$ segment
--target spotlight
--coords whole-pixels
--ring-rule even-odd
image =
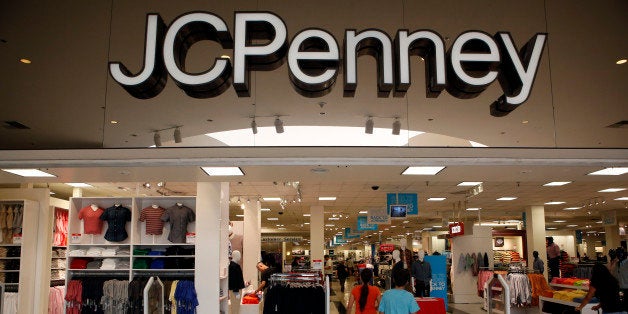
[[[284,131],[283,121],[280,118],[279,120],[279,116],[277,116],[274,122],[274,123],[276,130],[277,133],[283,133]]]
[[[401,123],[398,118],[395,118],[395,121],[393,122],[392,133],[394,135],[400,135]]]
[[[251,123],[251,127],[253,134],[257,134],[258,132],[257,125],[255,119],[253,119]]]
[[[174,139],[175,143],[180,143],[182,142],[182,138],[181,131],[179,127],[176,127],[174,131]]]
[[[368,134],[373,134],[374,124],[374,122],[371,116],[369,116],[366,122],[365,127],[365,133]]]
[[[159,132],[157,132],[159,131],[155,132],[154,137],[154,143],[156,147],[158,147],[162,146],[161,138]]]

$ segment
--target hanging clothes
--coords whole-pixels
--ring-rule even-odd
[[[529,279],[527,275],[522,273],[509,273],[506,278],[509,284],[510,292],[510,302],[512,306],[522,307],[525,306],[530,306],[532,302],[532,290]]]
[[[178,314],[196,314],[196,308],[199,304],[196,291],[194,285],[193,281],[186,280],[182,280],[177,283],[176,290],[174,294],[174,298],[176,299],[176,306]]]

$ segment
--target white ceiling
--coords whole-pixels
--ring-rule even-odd
[[[552,217],[568,217],[559,227],[572,223],[584,226],[599,218],[599,210],[616,209],[623,223],[627,223],[625,203],[611,200],[628,193],[598,193],[602,188],[628,187],[627,177],[592,177],[585,174],[609,166],[628,166],[628,129],[606,127],[628,118],[628,64],[616,65],[617,60],[628,57],[627,23],[628,2],[620,0],[603,2],[533,1],[345,1],[324,0],[305,2],[270,0],[204,1],[86,1],[41,2],[29,0],[0,2],[0,121],[17,121],[31,128],[26,130],[0,128],[0,166],[45,168],[59,177],[52,181],[28,180],[0,172],[0,182],[7,186],[31,183],[49,187],[60,196],[68,197],[72,190],[62,182],[89,182],[97,188],[84,189],[85,196],[158,195],[156,190],[137,189],[143,182],[166,182],[167,193],[194,195],[196,181],[217,181],[202,174],[198,165],[240,165],[247,175],[231,181],[231,196],[292,196],[294,189],[284,187],[281,183],[300,181],[303,202],[288,205],[280,219],[290,231],[302,231],[303,214],[313,205],[324,205],[327,212],[349,214],[351,224],[358,209],[385,206],[386,192],[418,192],[420,215],[405,226],[414,231],[455,215],[474,216],[478,214],[452,211],[453,204],[465,200],[456,184],[465,180],[484,182],[484,192],[467,200],[482,209],[482,219],[487,221],[519,218],[526,206],[560,199],[573,206],[596,197],[608,201],[590,211],[565,212],[561,206],[546,206],[548,226]],[[168,25],[179,14],[200,10],[217,13],[232,30],[234,11],[271,11],[281,16],[288,28],[289,39],[306,27],[321,27],[331,32],[340,43],[345,29],[381,28],[393,37],[397,29],[432,29],[445,37],[448,48],[460,33],[473,29],[487,32],[510,31],[519,48],[537,32],[549,33],[532,93],[526,103],[505,117],[490,117],[489,106],[502,92],[497,81],[476,99],[456,99],[444,91],[437,99],[424,97],[424,67],[417,57],[412,65],[413,84],[405,97],[377,98],[375,61],[369,57],[358,58],[359,82],[355,97],[343,97],[342,70],[331,93],[321,98],[306,98],[293,91],[285,64],[275,71],[251,73],[252,97],[238,97],[232,87],[219,97],[204,99],[188,98],[170,79],[161,95],[149,100],[136,100],[115,83],[106,72],[107,61],[121,61],[134,72],[141,68],[146,13],[159,12]],[[389,128],[395,115],[400,117],[403,129],[428,133],[409,142],[408,146],[427,147],[283,148],[229,148],[203,134],[249,128],[253,114],[259,126],[272,126],[274,115],[281,115],[286,127],[303,125],[363,127],[367,116],[375,116],[375,127]],[[191,48],[185,64],[190,71],[205,71],[213,62],[214,56],[232,51],[218,51],[216,45],[203,41]],[[173,144],[169,131],[161,134],[165,146],[182,148],[139,149],[120,152],[118,148],[144,148],[153,144],[153,131],[183,124],[184,143]],[[408,165],[444,165],[448,167],[436,176],[400,176]],[[468,146],[468,140],[504,149],[446,149]],[[320,203],[315,199],[325,193],[339,197],[334,203]],[[541,187],[554,180],[575,182],[563,187]],[[425,203],[428,196],[448,197],[443,203]],[[278,203],[262,203],[273,209],[263,217],[278,213]],[[495,201],[500,196],[518,196],[512,203]],[[310,169],[323,167],[329,171],[319,175]],[[33,61],[28,65],[17,62],[22,57]],[[215,149],[194,149],[206,146],[222,146]],[[230,214],[239,213],[235,203]]]

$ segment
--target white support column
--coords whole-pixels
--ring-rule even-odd
[[[323,260],[324,254],[325,241],[324,236],[324,206],[310,206],[310,238],[311,242],[310,247],[310,254],[311,260]]]
[[[431,236],[430,232],[426,231],[422,231],[421,234],[421,238],[422,250],[429,253],[430,252],[432,252],[431,247]]]
[[[76,197],[81,197],[83,196],[83,192],[82,188],[76,187],[75,188],[74,186],[72,194],[73,192],[73,195],[71,196]]]
[[[229,190],[229,184],[225,182],[197,182],[196,214],[196,234],[196,253],[195,286],[200,304],[197,308],[197,313],[220,313],[219,293],[221,281],[219,277],[227,275],[228,261],[228,256]]]
[[[611,249],[615,249],[620,246],[620,242],[619,227],[618,225],[613,225],[611,226],[605,226],[605,230],[606,250],[605,254],[606,253]]]
[[[257,263],[261,260],[261,205],[259,201],[245,203],[244,214],[244,221],[242,263],[243,275],[245,282],[249,282],[257,288],[258,282],[258,272],[256,268]]]
[[[534,205],[526,208],[526,227],[527,249],[528,256],[526,257],[528,265],[531,265],[534,260],[533,255],[533,251],[539,251],[539,258],[544,261],[546,272],[543,274],[547,277],[549,272],[548,263],[546,256],[546,247],[545,236],[546,238],[545,221],[544,206],[540,205]]]
[[[287,251],[286,242],[282,242],[282,260],[281,271],[284,272],[285,272],[284,266],[286,263],[287,262],[291,262],[288,260]]]

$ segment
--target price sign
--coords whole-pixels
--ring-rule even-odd
[[[464,235],[464,225],[462,222],[459,222],[455,223],[449,224],[449,233],[451,237],[460,236]]]
[[[14,234],[13,237],[12,241],[14,241],[11,243],[17,244],[21,244],[22,242],[22,234]]]
[[[80,243],[82,238],[82,234],[78,233],[72,233],[70,238],[70,242],[73,243]]]
[[[323,261],[321,260],[313,260],[312,265],[312,269],[323,270]]]

